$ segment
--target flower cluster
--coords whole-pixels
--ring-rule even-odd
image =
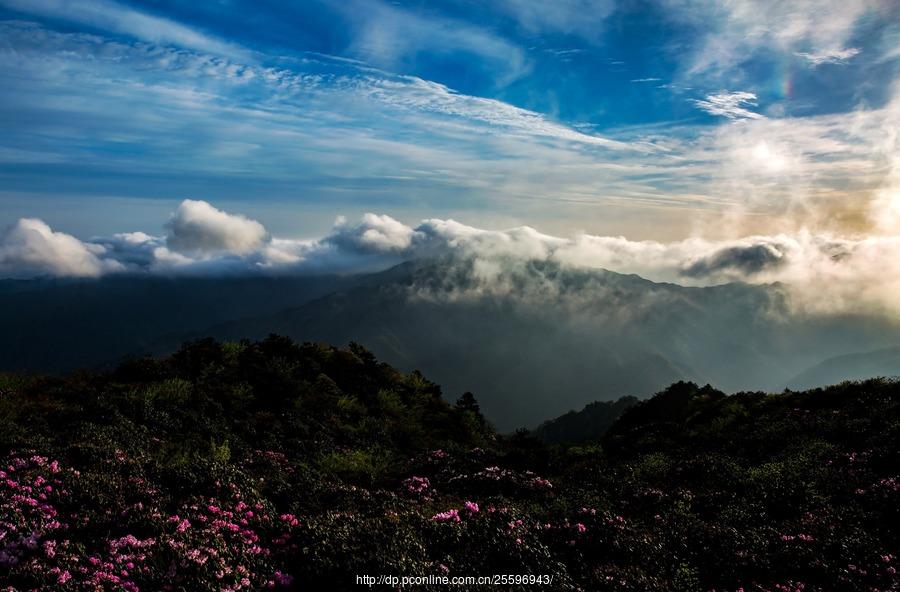
[[[430,480],[426,477],[412,476],[403,481],[403,489],[408,495],[423,497],[428,496],[431,492],[431,485]]]
[[[229,592],[291,585],[293,577],[282,570],[268,568],[272,558],[297,547],[292,543],[293,531],[300,522],[293,514],[275,515],[269,506],[260,503],[248,504],[236,487],[230,488],[231,496],[223,499],[204,499],[182,505],[177,513],[166,516],[160,511],[152,495],[119,511],[106,511],[95,517],[78,511],[77,505],[70,501],[72,486],[79,486],[80,472],[62,469],[59,462],[39,455],[12,455],[4,464],[0,487],[0,566],[10,571],[18,581],[42,585],[86,586],[91,589],[113,589],[131,592],[175,586],[193,588],[200,582],[216,582],[216,591]],[[108,521],[107,529],[116,530],[136,521],[143,522],[142,530],[156,530],[156,535],[141,537],[129,532],[100,539],[90,538],[87,547],[74,544],[73,538],[84,535],[98,519]],[[121,463],[123,453],[115,455]]]

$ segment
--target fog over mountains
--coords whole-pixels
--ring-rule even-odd
[[[331,233],[315,240],[274,238],[257,220],[217,209],[208,202],[185,200],[172,214],[161,237],[135,231],[84,240],[54,230],[38,219],[21,219],[0,235],[0,304],[0,368],[57,371],[111,364],[124,356],[174,351],[184,340],[211,337],[230,339],[259,338],[271,333],[341,345],[355,340],[402,370],[419,369],[446,389],[448,399],[472,390],[487,416],[504,430],[533,425],[596,400],[649,395],[677,380],[688,380],[730,391],[814,386],[850,378],[900,374],[900,364],[890,348],[900,345],[900,326],[895,291],[900,262],[900,242],[891,237],[848,239],[805,232],[714,241],[694,237],[670,244],[581,234],[567,238],[545,235],[530,227],[488,231],[449,220],[429,219],[414,227],[384,215],[368,214],[355,224],[339,217]]]
[[[885,348],[900,343],[900,326],[880,315],[855,313],[801,314],[793,310],[790,291],[784,285],[735,283],[689,288],[600,269],[577,268],[546,260],[503,257],[444,256],[403,263],[384,271],[368,274],[300,276],[176,277],[117,275],[94,279],[7,281],[0,284],[0,324],[5,335],[0,356],[4,369],[28,368],[53,371],[111,363],[123,355],[172,351],[184,340],[209,336],[227,339],[258,338],[273,332],[299,339],[344,344],[356,340],[381,358],[406,370],[418,369],[444,387],[446,398],[454,399],[467,390],[475,393],[487,417],[503,430],[533,425],[596,400],[612,400],[624,395],[646,396],[679,379],[712,384],[725,390],[781,390],[800,374],[830,357]],[[828,375],[826,382],[860,376],[851,359],[839,372]],[[881,364],[878,375],[900,367]]]
[[[487,417],[503,430],[532,425],[594,401],[648,395],[677,380],[689,380],[730,391],[814,386],[848,378],[900,374],[900,364],[890,348],[900,345],[897,303],[892,293],[899,243],[888,236],[854,240],[804,233],[714,241],[694,238],[667,244],[582,234],[567,238],[549,236],[527,226],[500,231],[475,228],[450,220],[429,219],[414,228],[387,216],[368,214],[355,224],[339,217],[331,233],[319,239],[296,240],[273,237],[257,220],[219,210],[206,202],[185,200],[167,221],[163,237],[136,231],[84,240],[56,231],[37,219],[19,219],[0,238],[0,310],[0,368],[57,371],[111,364],[124,356],[170,352],[185,340],[210,337],[230,339],[259,338],[271,333],[341,345],[355,340],[401,370],[418,369],[443,386],[449,399],[474,391]]]
[[[225,212],[204,201],[184,200],[165,222],[163,236],[134,231],[83,240],[54,229],[39,219],[21,218],[0,234],[0,278],[60,277],[103,277],[128,274],[182,277],[240,275],[296,276],[319,274],[346,274],[382,270],[405,261],[447,257],[471,257],[480,262],[474,272],[485,281],[497,275],[511,262],[545,261],[576,269],[602,269],[623,273],[634,273],[652,281],[672,282],[688,286],[708,286],[738,281],[756,284],[783,283],[791,294],[791,307],[804,312],[900,314],[900,305],[894,295],[900,291],[900,238],[894,235],[844,236],[801,229],[788,234],[756,235],[717,239],[694,236],[673,242],[637,241],[618,236],[598,236],[581,232],[567,237],[547,235],[527,226],[498,230],[479,228],[448,219],[429,218],[412,227],[389,216],[367,213],[356,223],[339,216],[329,234],[318,238],[300,239],[273,236],[262,224],[241,214]]]

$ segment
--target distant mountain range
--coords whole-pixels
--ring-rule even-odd
[[[638,403],[639,399],[632,396],[626,396],[614,401],[596,401],[587,405],[579,411],[570,411],[556,418],[544,422],[532,431],[532,435],[546,443],[574,444],[592,442],[598,442],[607,431],[623,413]]]
[[[342,344],[358,341],[384,360],[404,370],[418,369],[441,385],[451,401],[465,391],[474,391],[486,416],[502,430],[534,425],[596,400],[614,400],[624,395],[646,396],[679,379],[712,384],[724,390],[779,390],[799,379],[823,360],[853,352],[878,350],[900,344],[900,327],[881,319],[857,316],[799,317],[791,314],[783,286],[734,284],[694,289],[601,270],[570,269],[548,262],[487,262],[475,259],[442,259],[406,263],[380,273],[347,277],[186,279],[114,278],[92,281],[0,282],[0,328],[6,338],[0,348],[0,368],[58,370],[108,363],[128,353],[162,353],[175,349],[183,340],[208,336],[225,339],[258,338],[274,332],[297,339]],[[839,370],[836,376],[822,375],[823,384],[844,377]]]
[[[900,347],[892,347],[870,352],[851,354],[833,357],[815,365],[799,374],[788,383],[788,387],[794,390],[801,390],[829,384],[834,384],[846,380],[861,380],[874,377],[900,377]]]
[[[181,335],[232,319],[270,313],[355,285],[364,278],[315,277],[293,278],[246,277],[240,278],[204,278],[129,276],[111,276],[101,279],[1,280],[0,288],[0,369],[8,370],[65,371],[96,366],[107,366],[126,355],[150,351],[162,341],[177,341]]]

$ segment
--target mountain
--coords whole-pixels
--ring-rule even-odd
[[[315,276],[311,277],[179,277],[112,276],[96,279],[0,280],[0,369],[56,372],[111,363],[126,355],[146,352],[167,335],[181,334],[235,318],[271,313],[356,284],[362,277]]]
[[[844,380],[857,380],[875,377],[891,377],[900,376],[900,346],[868,352],[851,354],[833,357],[811,367],[799,374],[787,383],[787,387],[795,390],[799,390],[838,383]]]
[[[779,390],[799,373],[826,358],[851,352],[875,350],[900,343],[900,327],[883,319],[854,316],[803,317],[792,313],[784,286],[736,284],[691,288],[598,269],[577,269],[550,262],[456,257],[408,262],[378,273],[347,276],[205,278],[113,276],[94,280],[0,281],[0,369],[56,372],[85,367],[109,367],[124,356],[175,351],[183,341],[207,336],[235,340],[279,333],[301,341],[318,341],[343,345],[357,341],[403,371],[420,370],[440,383],[451,401],[468,390],[475,393],[486,416],[502,431],[528,427],[593,402],[647,396],[675,381],[689,380],[732,391],[752,389]]]
[[[596,401],[587,405],[579,411],[571,411],[554,419],[543,422],[532,432],[533,436],[544,443],[578,443],[599,440],[620,416],[640,401],[635,397],[627,396],[613,401]]]
[[[496,265],[474,259],[412,261],[377,275],[364,287],[334,293],[276,314],[229,322],[201,330],[192,336],[210,335],[222,339],[260,338],[272,332],[298,339],[341,344],[357,341],[388,362],[404,370],[418,369],[441,384],[450,399],[466,391],[474,391],[487,417],[503,430],[536,425],[544,419],[597,400],[612,400],[625,395],[646,396],[679,379],[713,384],[726,390],[779,389],[792,375],[825,356],[843,352],[849,344],[887,344],[900,337],[900,329],[872,318],[852,317],[801,318],[790,315],[782,287],[739,284],[692,288],[601,270],[572,269],[548,262]]]

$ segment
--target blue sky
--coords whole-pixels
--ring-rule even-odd
[[[0,223],[6,227],[21,217],[38,217],[53,228],[85,239],[129,230],[159,233],[182,199],[200,199],[259,220],[273,236],[312,237],[326,233],[339,213],[355,219],[367,211],[390,215],[409,224],[435,216],[495,229],[528,224],[563,236],[580,231],[666,241],[696,236],[811,230],[847,233],[895,233],[900,210],[898,161],[900,8],[891,0],[654,0],[613,0],[387,2],[371,0],[285,2],[225,0],[205,2],[82,0],[0,0]]]

